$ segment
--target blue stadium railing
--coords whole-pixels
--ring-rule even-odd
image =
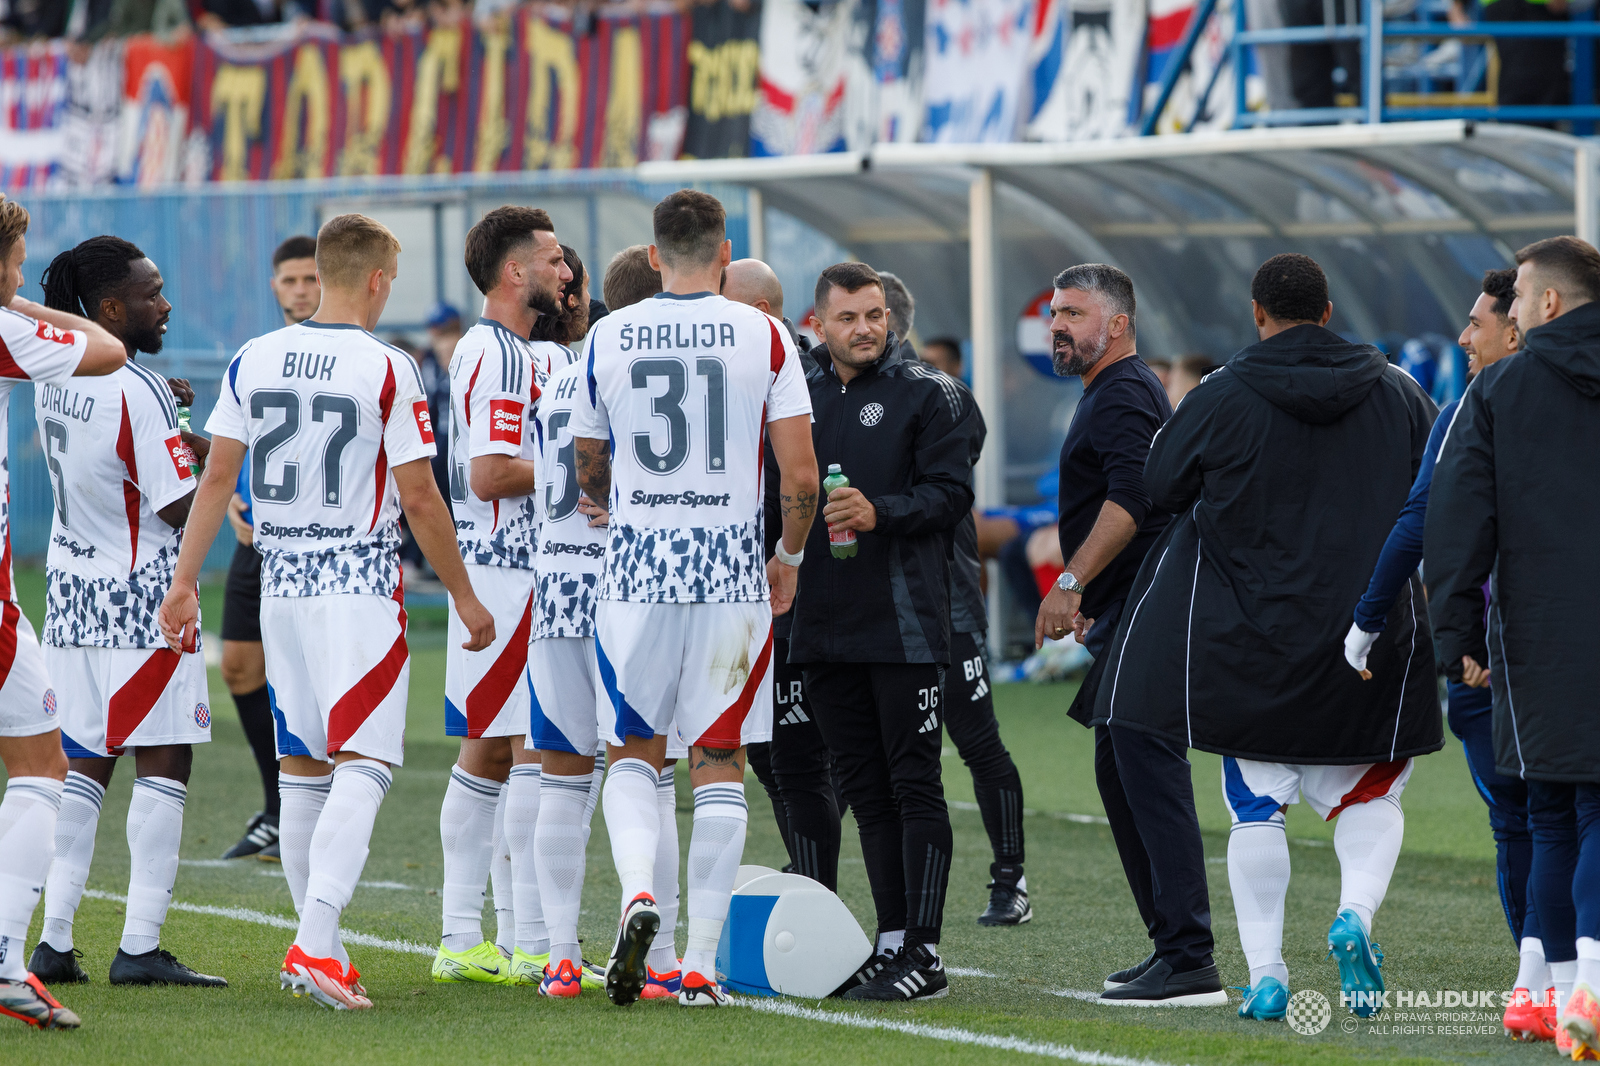
[[[1594,9],[1570,10],[1569,21],[1533,22],[1477,22],[1456,27],[1441,19],[1442,6],[1422,7],[1413,21],[1384,21],[1382,0],[1364,0],[1362,23],[1251,30],[1248,26],[1244,0],[1233,0],[1234,26],[1225,60],[1214,68],[1183,128],[1191,131],[1206,115],[1222,69],[1251,71],[1249,50],[1262,46],[1358,40],[1363,68],[1359,106],[1251,111],[1246,102],[1247,77],[1233,77],[1235,128],[1356,122],[1370,123],[1436,119],[1527,122],[1570,122],[1575,135],[1592,135],[1600,107],[1596,101],[1593,48],[1574,48],[1571,75],[1572,103],[1559,105],[1525,106],[1478,102],[1392,104],[1393,90],[1387,81],[1421,82],[1421,92],[1405,92],[1407,99],[1428,98],[1431,81],[1448,80],[1456,86],[1450,96],[1487,94],[1477,91],[1489,76],[1481,53],[1469,55],[1473,44],[1504,39],[1566,39],[1582,43],[1600,38],[1600,22],[1593,21]],[[1182,41],[1166,62],[1155,101],[1140,117],[1141,135],[1153,135],[1183,72],[1187,70],[1206,26],[1217,12],[1218,0],[1201,0]],[[1388,47],[1394,43],[1415,40],[1462,41],[1462,59],[1449,79],[1425,70],[1401,68],[1391,76],[1388,62],[1372,62],[1373,56],[1389,59]]]

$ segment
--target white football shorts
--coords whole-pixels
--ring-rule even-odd
[[[1271,821],[1281,806],[1299,802],[1301,797],[1325,820],[1331,820],[1349,806],[1388,796],[1399,799],[1413,770],[1414,759],[1352,765],[1298,765],[1261,762],[1224,757],[1222,768],[1223,792],[1233,823]]]
[[[166,647],[155,649],[117,649],[91,646],[63,647],[44,647],[44,664],[54,684],[64,751],[72,758],[104,757],[123,754],[125,749],[163,745],[207,743],[211,739],[207,679],[203,656],[198,653],[179,654]]]
[[[602,724],[601,705],[597,700],[598,670],[592,637],[557,637],[535,639],[529,647],[526,687],[530,696],[530,727],[526,748],[543,751],[560,751],[592,757],[600,748]]]
[[[58,700],[49,678],[36,634],[31,624],[14,601],[0,601],[0,737],[19,737],[45,734],[59,727]]]
[[[621,745],[623,736],[669,735],[670,741],[730,748],[772,739],[772,614],[768,602],[664,604],[601,600],[596,609],[596,655],[607,712],[602,727],[608,743]]]
[[[527,665],[536,574],[533,570],[469,564],[465,565],[475,593],[495,620],[496,640],[489,648],[474,653],[460,647],[471,638],[450,600],[445,692],[445,735],[471,738],[521,736],[528,731],[529,700],[524,678]]]
[[[405,613],[399,599],[361,593],[294,597],[262,597],[261,625],[270,703],[274,718],[279,756],[306,755],[329,763],[338,751],[347,751],[394,765],[402,765],[409,672],[409,653],[405,637]]]

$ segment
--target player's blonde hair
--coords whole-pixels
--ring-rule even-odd
[[[4,193],[0,191],[0,260],[8,256],[14,243],[27,232],[30,221],[29,211],[18,202],[7,199]]]
[[[392,257],[397,257],[401,250],[400,242],[388,228],[370,217],[357,213],[348,213],[331,218],[322,226],[317,235],[315,256],[318,273],[324,286],[347,289],[364,287],[372,270],[386,269]]]

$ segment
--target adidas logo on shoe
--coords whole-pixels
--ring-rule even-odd
[[[811,721],[800,707],[796,706],[778,722],[782,725],[797,725]]]
[[[937,716],[937,712],[931,712],[926,720],[918,730],[919,735],[935,731],[939,728]]]

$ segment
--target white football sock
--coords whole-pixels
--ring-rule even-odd
[[[679,837],[676,816],[675,765],[669,764],[664,767],[659,780],[657,793],[660,827],[655,863],[653,892],[661,915],[661,922],[647,959],[647,965],[658,973],[666,974],[679,969],[679,960],[675,948],[675,931],[680,909],[680,864]]]
[[[568,776],[540,773],[541,792],[537,826],[534,834],[533,860],[549,939],[550,965],[557,968],[563,959],[578,965],[581,960],[577,929],[581,905],[584,864],[584,819],[586,799],[591,790],[591,774]]]
[[[1558,1021],[1563,1017],[1575,983],[1578,963],[1575,959],[1562,962],[1549,962],[1552,978],[1552,986],[1555,990]]]
[[[535,836],[539,820],[542,795],[541,768],[540,763],[514,765],[511,770],[506,792],[504,833],[509,847],[515,911],[515,947],[530,955],[536,956],[550,951],[550,941],[541,897],[535,850]]]
[[[332,773],[318,777],[302,777],[279,772],[280,809],[279,840],[281,862],[297,915],[302,914],[310,868],[310,848],[317,822],[326,804],[333,779]],[[349,959],[342,941],[336,938],[332,957],[348,969]]]
[[[502,787],[499,782],[469,774],[458,765],[452,768],[440,816],[440,831],[443,848],[442,929],[444,948],[455,951],[467,950],[482,942],[482,914],[486,882],[490,873],[494,841],[495,814]]]
[[[19,981],[27,977],[25,944],[32,914],[50,873],[55,847],[55,820],[62,801],[63,783],[52,778],[19,776],[9,778],[0,805],[0,854],[5,857],[0,872],[0,979]]]
[[[508,785],[501,784],[493,817],[489,881],[492,905],[496,916],[496,947],[509,958],[515,945],[515,892],[509,842],[505,830],[505,817],[508,800]]]
[[[1351,909],[1361,918],[1370,936],[1374,915],[1384,899],[1402,844],[1404,832],[1404,815],[1398,800],[1390,796],[1383,796],[1366,802],[1352,805],[1338,815],[1334,836],[1334,845],[1341,867],[1341,886],[1339,910]]]
[[[381,762],[357,757],[335,767],[332,786],[312,840],[306,901],[295,943],[312,958],[333,957],[338,937],[338,918],[349,902],[368,856],[372,830],[379,807],[392,781],[392,772]]]
[[[1600,993],[1600,940],[1588,937],[1577,937],[1576,944],[1578,957],[1574,984],[1580,983],[1587,984],[1593,992]]]
[[[742,783],[716,782],[693,789],[695,808],[688,857],[688,936],[683,968],[715,981],[715,957],[745,841],[749,813]]]
[[[1250,981],[1252,986],[1265,977],[1273,977],[1288,988],[1288,971],[1282,955],[1285,900],[1290,879],[1290,860],[1282,812],[1277,812],[1267,822],[1241,822],[1232,826],[1228,846],[1228,873],[1241,945],[1250,970]]]
[[[182,782],[162,777],[137,778],[133,787],[126,828],[131,863],[124,929],[120,949],[130,955],[142,954],[155,950],[171,899],[178,865],[186,787]]]
[[[594,756],[594,770],[591,780],[590,792],[586,798],[586,802],[583,818],[583,824],[587,833],[592,821],[593,815],[599,803],[601,795],[601,787],[605,777],[607,766],[605,750],[603,748]]]
[[[874,950],[876,954],[894,955],[899,953],[904,945],[905,929],[879,933],[877,937]]]
[[[602,799],[615,864],[621,885],[623,908],[640,893],[649,893],[653,890],[654,862],[660,828],[656,789],[658,782],[658,772],[644,760],[629,757],[617,760],[609,767]]]
[[[75,913],[80,904],[93,856],[98,822],[106,790],[89,776],[69,770],[60,801],[60,809],[55,822],[54,845],[55,860],[50,867],[46,890],[44,927],[41,938],[57,951],[71,951],[74,946],[72,931]]]
[[[1521,940],[1519,968],[1513,987],[1528,989],[1536,999],[1543,996],[1545,992],[1551,985],[1550,969],[1546,961],[1542,941],[1538,938],[1526,937]]]

